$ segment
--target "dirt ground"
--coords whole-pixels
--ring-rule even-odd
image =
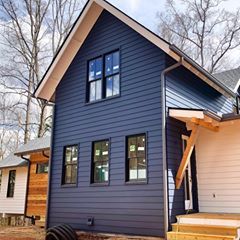
[[[30,227],[0,227],[0,240],[44,240],[45,238],[45,233],[44,229],[34,226]],[[132,236],[117,235],[111,234],[94,234],[82,232],[78,232],[79,240],[161,240],[160,238],[156,238],[148,237],[144,238],[140,237]]]

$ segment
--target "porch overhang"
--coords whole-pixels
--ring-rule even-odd
[[[204,128],[214,132],[220,131],[221,127],[234,124],[236,121],[240,122],[240,115],[235,115],[231,113],[220,116],[216,114],[206,110],[202,110],[180,109],[169,109],[169,116],[186,123],[187,130],[191,131],[190,137],[187,141],[187,145],[183,154],[181,162],[177,172],[175,184],[176,184],[176,189],[179,189],[183,180],[187,166],[188,166],[191,156],[201,128]]]

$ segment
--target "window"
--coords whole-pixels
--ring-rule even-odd
[[[89,100],[90,102],[98,100],[102,98],[102,58],[99,58],[89,61],[89,71],[88,75],[89,87]]]
[[[38,163],[37,166],[36,172],[37,174],[48,173],[48,163]]]
[[[105,69],[106,87],[106,97],[109,97],[120,94],[119,93],[119,52],[115,52],[105,56]]]
[[[74,146],[69,146],[65,147],[64,156],[64,163],[63,180],[63,184],[76,184],[77,180],[77,172],[78,154],[78,146],[76,145],[72,145]]]
[[[2,179],[2,170],[0,170],[0,190],[1,192]]]
[[[108,171],[109,165],[109,141],[105,140],[101,141],[93,142],[93,154],[92,175],[92,183],[101,183],[108,182],[108,177],[109,169]]]
[[[127,167],[126,180],[129,181],[145,181],[147,176],[146,152],[146,138],[145,134],[143,134],[139,135],[131,136],[127,137]]]
[[[8,185],[7,192],[7,197],[12,198],[14,195],[15,182],[16,176],[16,170],[10,170],[9,173]]]
[[[118,95],[120,92],[120,79],[119,74],[120,66],[120,58],[119,51],[116,51],[109,54],[104,55],[103,57],[99,57],[88,62],[88,100],[89,102],[93,102],[99,100],[103,98],[106,98]]]

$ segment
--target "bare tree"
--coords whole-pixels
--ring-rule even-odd
[[[1,83],[4,87],[5,91],[11,91],[10,95],[14,98],[15,95],[21,96],[21,100],[19,103],[24,121],[21,123],[23,130],[24,140],[25,144],[33,135],[39,137],[43,136],[49,128],[49,115],[51,112],[46,101],[39,99],[33,99],[32,94],[36,88],[48,64],[59,48],[63,40],[68,33],[76,16],[79,12],[84,1],[80,0],[24,0],[20,1],[16,0],[0,0],[0,10],[2,18],[1,24],[2,40],[0,43],[4,48],[4,63],[0,63],[0,69]]]
[[[230,12],[221,7],[221,4],[223,4],[224,0],[181,0],[181,9],[177,8],[176,4],[174,0],[167,0],[166,5],[166,11],[157,13],[157,17],[159,18],[158,33],[164,38],[177,46],[185,52],[202,66],[212,73],[217,71],[220,68],[229,67],[229,60],[228,62],[229,53],[240,46],[240,8],[234,12]]]

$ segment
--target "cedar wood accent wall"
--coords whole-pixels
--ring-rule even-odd
[[[53,150],[51,176],[49,211],[49,227],[63,223],[71,224],[74,228],[82,230],[164,236],[163,198],[162,154],[161,133],[161,104],[160,77],[162,70],[167,67],[165,53],[106,11],[103,12],[65,74],[56,91],[56,102],[53,138]],[[120,77],[121,81],[121,97],[92,104],[85,104],[86,96],[87,64],[88,60],[115,49],[120,49],[121,63]],[[147,133],[148,184],[125,184],[125,137],[132,134]],[[110,138],[110,180],[108,186],[90,186],[91,152],[92,141]],[[61,186],[62,179],[63,153],[64,146],[77,143],[79,147],[78,174],[77,186]],[[193,96],[200,102],[207,94],[196,89],[194,93],[191,92],[192,74],[189,81],[183,76],[184,70],[182,68],[177,81],[180,89],[174,89],[179,97],[175,100],[168,95],[167,102],[175,102],[174,106],[183,105],[180,101],[184,101],[188,98],[190,103]],[[174,146],[180,143],[179,138],[181,131],[177,130],[170,133],[173,139],[167,143],[173,153],[169,158],[171,170],[174,174],[178,162],[181,158],[180,147]],[[219,97],[223,103],[224,98],[209,87],[204,86],[204,90],[209,91],[209,99],[201,105],[206,107],[210,98],[212,105]],[[182,211],[182,195],[181,190],[179,196],[175,201],[174,207],[178,209],[174,213]],[[191,90],[183,94],[184,98],[179,100],[180,90],[186,84],[185,89]],[[94,217],[94,226],[87,227],[87,217]],[[169,177],[169,186],[170,192],[174,197],[173,183]],[[172,125],[173,129],[179,127],[185,129],[182,124]],[[198,86],[203,86],[201,81],[195,77]],[[170,209],[174,206],[170,202]],[[211,98],[210,93],[215,93]],[[178,139],[176,144],[175,137]]]
[[[36,172],[37,168],[37,163],[47,163],[49,159],[42,155],[42,153],[32,153],[30,157],[30,163],[31,161],[30,168],[28,189],[27,202],[26,215],[30,217],[33,216],[39,216],[42,218],[39,220],[43,221],[45,220],[46,208],[47,193],[48,179],[48,174],[46,173],[37,174]],[[50,154],[46,152],[46,154],[48,154],[49,155]]]

